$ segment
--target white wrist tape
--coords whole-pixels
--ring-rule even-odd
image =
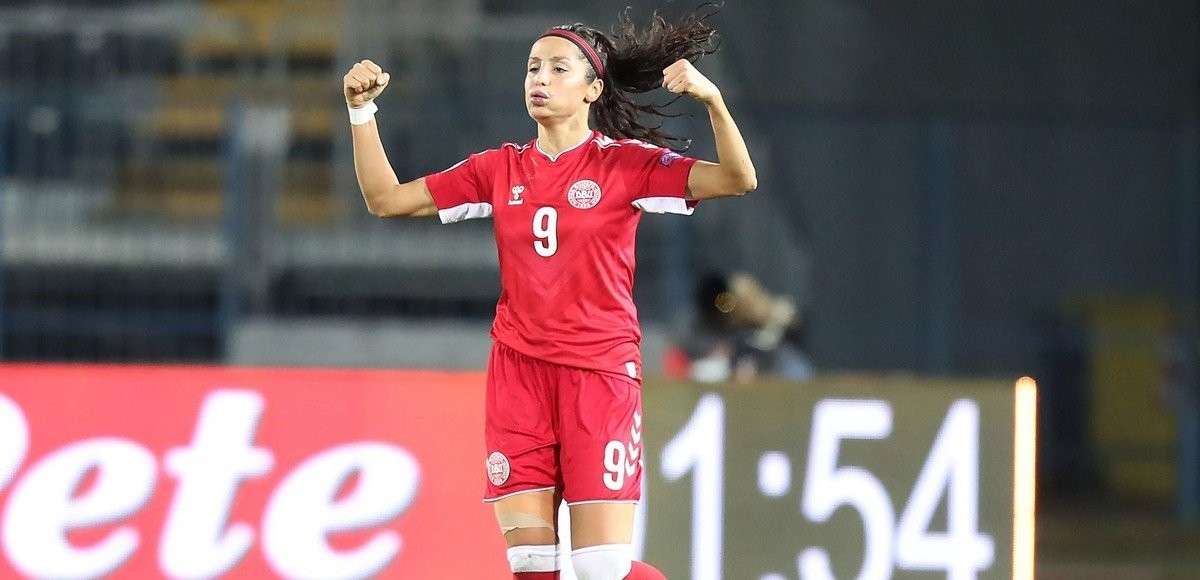
[[[356,108],[348,106],[349,117],[351,125],[364,125],[374,119],[375,114],[378,110],[378,107],[372,100],[362,107]]]

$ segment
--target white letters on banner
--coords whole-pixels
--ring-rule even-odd
[[[281,483],[266,508],[264,519],[264,551],[275,569],[289,577],[364,578],[378,574],[399,552],[402,541],[395,532],[379,532],[362,546],[344,553],[334,552],[325,540],[328,533],[349,531],[378,525],[406,511],[416,496],[419,479],[419,463],[404,449],[381,443],[356,443],[331,449],[308,460],[295,468]],[[339,489],[356,474],[359,479],[354,491],[340,501],[333,501]]]
[[[11,486],[0,523],[0,546],[13,568],[30,577],[64,579],[100,578],[116,572],[140,548],[154,543],[152,538],[144,542],[134,525],[120,525],[87,546],[73,545],[66,536],[71,531],[121,522],[142,510],[157,490],[157,458],[144,444],[115,437],[99,437],[73,442],[45,455],[22,472],[32,437],[24,412],[12,399],[0,392],[0,492]],[[328,544],[328,534],[381,526],[405,512],[415,500],[421,482],[418,460],[403,448],[386,442],[343,443],[310,456],[285,475],[267,501],[260,524],[262,547],[273,570],[289,577],[366,577],[381,571],[399,555],[403,541],[396,532],[383,529],[355,547],[338,551]],[[246,390],[217,390],[204,399],[189,446],[170,449],[163,459],[163,472],[178,480],[158,541],[158,559],[163,575],[175,578],[216,577],[237,567],[256,540],[254,523],[228,521],[242,481],[267,475],[275,465],[271,450],[255,446],[255,437],[265,401],[259,393]],[[350,493],[338,494],[355,477]]]
[[[14,485],[3,519],[3,538],[10,559],[15,567],[30,577],[68,579],[97,577],[112,572],[134,552],[139,542],[139,532],[127,526],[118,527],[102,540],[89,547],[76,547],[67,542],[67,532],[73,529],[90,527],[120,520],[140,510],[152,494],[156,476],[156,459],[143,448],[133,443],[115,438],[97,438],[69,445],[47,456],[37,463]],[[96,481],[82,497],[71,497],[91,470],[96,470]]]
[[[211,393],[203,404],[190,447],[173,449],[166,453],[164,469],[180,482],[165,521],[159,552],[161,569],[169,576],[181,578],[211,577],[229,569],[241,559],[255,539],[252,526],[242,522],[228,522],[234,498],[242,479],[264,475],[272,468],[273,458],[269,452],[253,447],[255,433],[263,407],[262,397],[255,392],[222,390]]]

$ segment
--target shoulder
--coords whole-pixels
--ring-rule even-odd
[[[636,139],[613,139],[604,136],[600,136],[594,141],[604,156],[611,155],[627,163],[642,166],[660,164],[664,167],[669,167],[684,156],[671,149]]]
[[[518,157],[528,149],[529,145],[521,145],[509,142],[505,142],[494,148],[484,150],[473,153],[452,166],[448,170],[455,169],[469,162],[474,166],[478,166],[482,164],[497,163],[512,157]]]
[[[606,156],[614,156],[624,158],[647,158],[656,157],[668,150],[659,146],[636,139],[615,139],[598,134],[591,142],[592,146],[598,149],[600,153]]]
[[[497,147],[476,153],[474,156],[489,157],[496,157],[519,156],[529,149],[530,144],[519,144],[511,142],[504,142]]]

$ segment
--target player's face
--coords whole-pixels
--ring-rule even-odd
[[[587,106],[598,98],[603,85],[599,79],[589,82],[586,75],[592,70],[587,61],[581,56],[579,48],[568,40],[558,37],[543,37],[532,45],[525,80],[525,102],[530,116],[537,120],[567,117],[586,112]]]

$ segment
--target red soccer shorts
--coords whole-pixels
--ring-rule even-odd
[[[598,501],[639,501],[643,466],[641,435],[641,387],[636,381],[619,376],[554,364],[527,356],[495,342],[488,364],[485,430],[487,487],[484,500],[491,501],[522,492],[560,488],[567,503]]]

